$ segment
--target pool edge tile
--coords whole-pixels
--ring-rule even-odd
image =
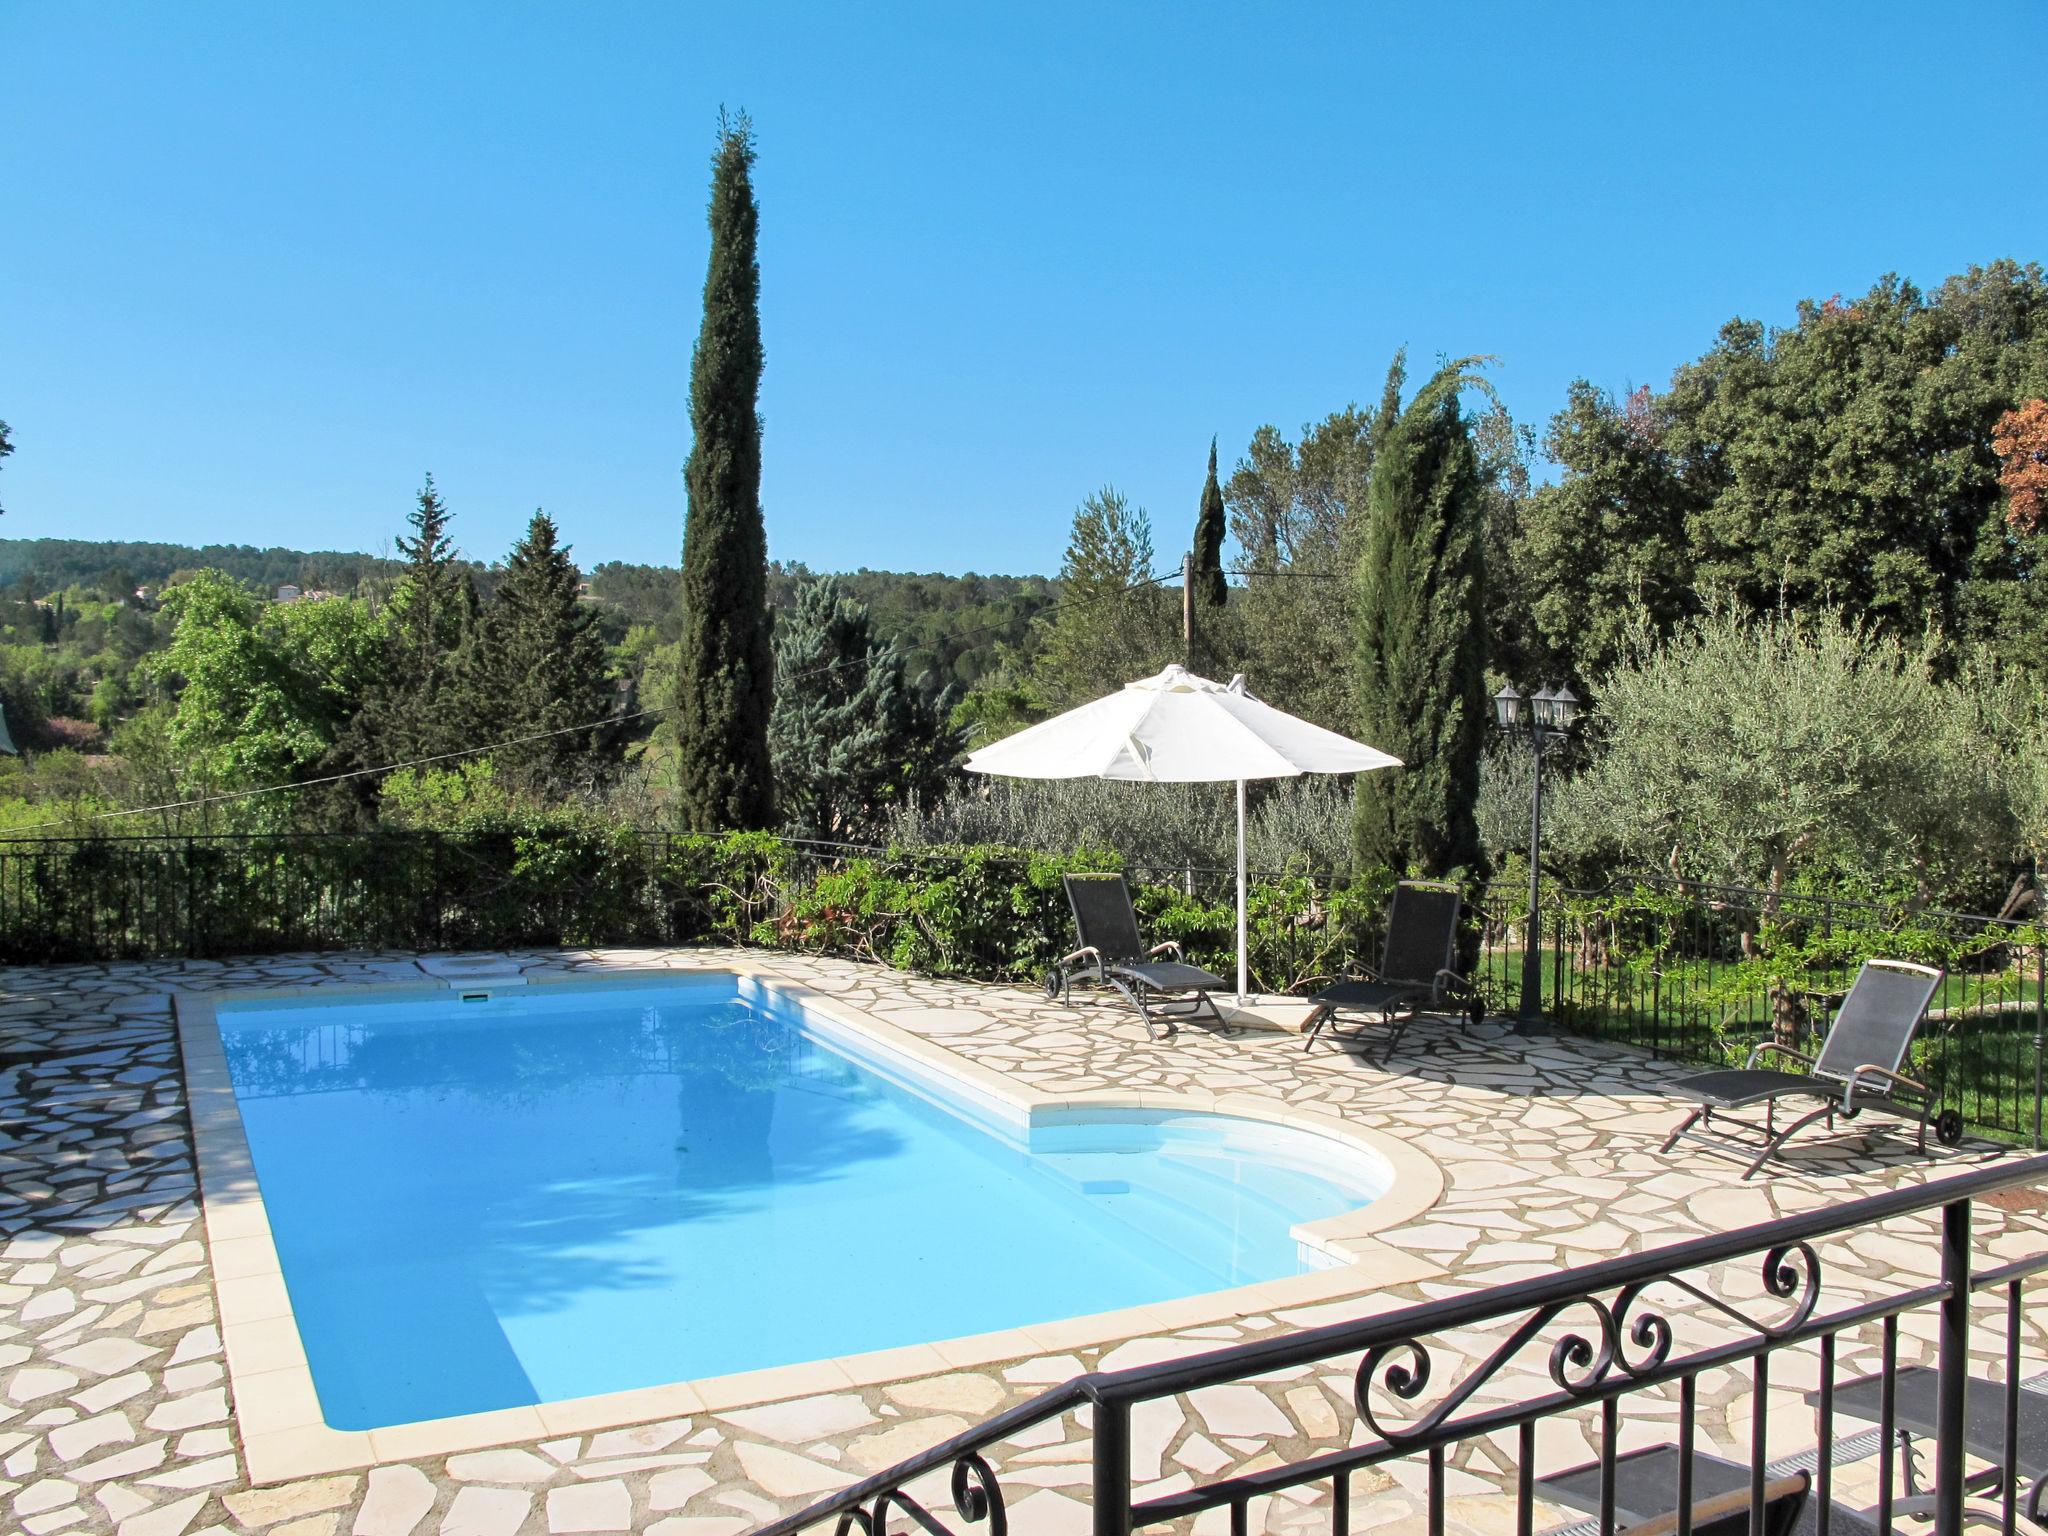
[[[261,1486],[373,1466],[376,1462],[368,1432],[335,1430],[324,1425],[243,1435],[242,1446],[244,1464],[251,1484]]]
[[[543,1439],[550,1434],[536,1405],[521,1406],[371,1429],[366,1435],[377,1462],[405,1461]]]
[[[691,1383],[673,1383],[579,1398],[557,1400],[536,1405],[536,1411],[549,1435],[560,1436],[622,1427],[664,1419],[698,1415],[707,1411],[703,1399]]]
[[[713,1412],[851,1389],[855,1384],[836,1359],[829,1358],[701,1379],[687,1383],[703,1404],[703,1411]]]
[[[932,1344],[918,1343],[841,1357],[836,1362],[856,1387],[870,1387],[946,1373],[954,1369]]]
[[[210,1231],[208,1236],[216,1282],[281,1274],[281,1266],[274,1241],[266,1225],[263,1229],[229,1237]]]

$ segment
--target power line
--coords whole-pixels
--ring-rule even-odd
[[[608,717],[600,721],[557,728],[489,744],[417,758],[376,767],[360,768],[315,778],[199,796],[183,800],[100,813],[82,819],[87,823],[191,808],[292,790],[311,788],[471,756],[508,747],[594,729],[639,718],[669,712],[664,708],[653,708]],[[70,824],[62,822],[47,822],[13,830],[25,832]]]
[[[53,828],[169,812],[322,786],[480,755],[511,747],[670,713],[669,706],[655,706],[598,720],[375,767],[360,768],[324,776],[99,813],[72,821],[51,821],[8,830],[7,837]],[[1033,620],[1061,611],[1081,609],[1159,584],[1172,572],[1148,576],[1123,588],[1089,597],[1054,602],[1031,616]],[[792,674],[780,681],[797,682],[868,660],[864,656],[846,658]],[[1013,621],[1005,620],[960,633],[959,639],[1010,628]]]

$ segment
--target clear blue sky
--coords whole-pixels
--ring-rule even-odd
[[[719,104],[749,109],[759,130],[767,371],[764,499],[772,554],[827,568],[1053,571],[1075,502],[1108,480],[1151,510],[1163,559],[1185,547],[1212,432],[1229,464],[1261,421],[1287,429],[1377,391],[1389,354],[1492,353],[1509,408],[1540,428],[1573,378],[1660,385],[1734,314],[1788,323],[1799,297],[1859,292],[1889,269],[1929,285],[1976,260],[2042,257],[2048,216],[2033,186],[2048,9],[2034,0],[1928,5],[1363,4],[396,4],[0,3],[0,410],[18,445],[0,473],[1,533],[382,548],[429,468],[447,493],[467,552],[498,558],[537,504],[553,512],[583,559],[674,560],[681,535],[688,365],[704,273],[707,163]]]

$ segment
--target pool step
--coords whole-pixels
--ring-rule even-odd
[[[433,956],[417,960],[418,967],[428,975],[445,982],[466,996],[486,997],[497,991],[525,986],[528,980],[515,961],[505,956],[477,955],[473,956]]]

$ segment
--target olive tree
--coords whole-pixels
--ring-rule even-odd
[[[2019,840],[2005,713],[1993,675],[1968,666],[1951,681],[1938,681],[1929,665],[1929,648],[1874,634],[1832,612],[1748,619],[1722,611],[1697,620],[1660,645],[1641,639],[1597,687],[1599,750],[1572,786],[1572,830],[1633,860],[1688,877],[1763,885],[1774,898],[1798,878],[1854,884],[1923,901],[1982,883],[2016,852]]]

